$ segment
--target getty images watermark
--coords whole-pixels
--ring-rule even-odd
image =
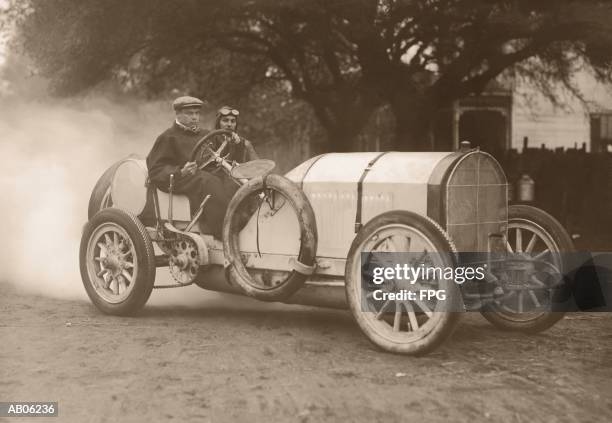
[[[377,312],[388,309],[389,302],[403,303],[412,302],[422,309],[436,311],[451,311],[480,310],[489,303],[510,312],[521,313],[557,311],[612,311],[612,254],[570,253],[541,254],[530,256],[524,253],[461,253],[452,257],[447,253],[424,252],[420,253],[400,253],[377,252],[361,254],[361,274],[362,310]]]
[[[448,261],[448,257],[435,253],[362,253],[362,292],[366,293],[368,299],[374,302],[400,301],[444,301],[450,293],[449,288],[450,282],[459,285],[469,281],[484,281],[487,273],[487,264],[468,266],[452,266]]]

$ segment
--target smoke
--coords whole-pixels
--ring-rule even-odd
[[[9,283],[26,292],[61,298],[86,298],[79,273],[78,252],[82,227],[87,219],[87,207],[91,191],[99,176],[114,162],[132,153],[146,156],[155,138],[172,122],[172,112],[166,102],[112,101],[101,97],[66,101],[53,101],[49,100],[21,102],[9,99],[0,104],[0,221],[3,225],[0,247],[0,283]]]

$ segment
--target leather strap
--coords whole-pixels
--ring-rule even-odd
[[[389,152],[382,152],[371,160],[363,171],[361,176],[358,182],[357,189],[357,207],[355,225],[355,233],[359,232],[362,226],[362,221],[361,223],[362,215],[362,200],[363,186],[363,182],[368,173],[372,168],[375,163],[383,156]]]
[[[303,189],[304,181],[304,180],[310,171],[311,169],[318,161],[319,160],[327,154],[322,154],[317,157],[311,162],[303,176],[301,181],[300,182],[300,189]]]

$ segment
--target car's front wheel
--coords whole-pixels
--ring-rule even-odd
[[[384,213],[374,218],[361,229],[350,248],[345,271],[347,300],[351,311],[362,332],[376,345],[390,352],[414,355],[424,354],[436,348],[451,334],[457,323],[463,306],[460,290],[453,280],[441,278],[427,278],[410,283],[403,281],[392,280],[383,291],[389,293],[416,292],[414,299],[379,300],[381,292],[376,292],[381,287],[362,280],[364,269],[372,270],[370,264],[362,262],[363,257],[376,257],[372,253],[393,253],[385,257],[391,257],[390,267],[396,266],[395,259],[416,259],[415,267],[427,266],[432,269],[454,269],[456,261],[456,253],[452,242],[442,228],[429,218],[411,212],[398,210]],[[443,292],[445,298],[422,298],[419,293],[423,290],[427,292]]]
[[[573,243],[570,236],[556,219],[542,210],[528,205],[511,205],[508,210],[508,228],[507,251],[510,262],[501,268],[502,274],[498,274],[504,294],[483,308],[482,315],[498,329],[537,333],[549,328],[565,316],[562,310],[555,310],[555,301],[558,292],[563,289],[563,273],[567,270],[565,260],[574,249]]]

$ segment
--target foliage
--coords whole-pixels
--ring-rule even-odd
[[[510,68],[537,81],[544,90],[551,87],[549,81],[560,81],[573,89],[570,75],[582,66],[593,68],[600,79],[610,81],[612,58],[612,2],[599,0],[350,0],[128,0],[26,0],[13,3],[21,45],[32,56],[44,74],[52,78],[57,93],[75,93],[108,78],[118,78],[126,87],[156,93],[173,88],[225,96],[229,101],[240,101],[257,85],[266,84],[310,105],[318,121],[328,133],[331,150],[349,150],[375,110],[387,104],[395,117],[395,148],[428,148],[427,137],[435,111],[468,94],[482,92],[490,81]]]

